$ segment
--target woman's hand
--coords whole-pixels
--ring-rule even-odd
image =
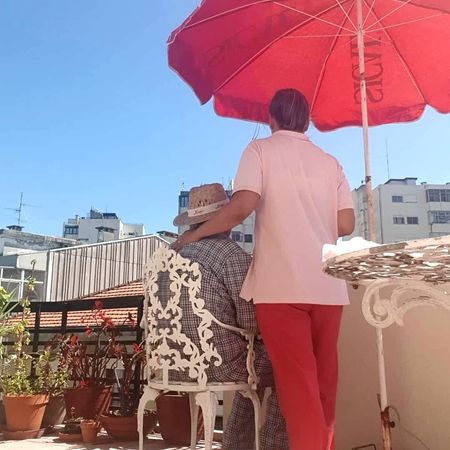
[[[195,232],[198,230],[191,230],[184,232],[173,244],[172,242],[171,248],[176,251],[180,251],[182,247],[193,242],[196,242],[200,240],[200,236]]]

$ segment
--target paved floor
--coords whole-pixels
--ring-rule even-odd
[[[111,439],[105,434],[101,434],[98,439],[98,443],[91,445],[80,443],[64,443],[55,436],[45,436],[39,439],[33,439],[21,441],[0,441],[0,450],[78,450],[138,450],[138,442],[118,442]],[[168,446],[158,435],[154,435],[146,440],[144,446],[144,450],[189,450],[191,447],[178,447]],[[212,447],[217,450],[221,449],[221,445],[218,443]],[[198,450],[205,448],[201,443],[197,447]]]
[[[74,442],[70,443],[63,442],[55,436],[45,436],[39,439],[30,439],[23,441],[0,441],[0,450],[42,450],[46,449],[53,450],[138,450],[138,442],[120,442],[114,441],[106,434],[100,434],[98,438],[98,443],[92,445]],[[144,446],[144,450],[189,450],[191,447],[174,447],[166,444],[159,435],[154,435],[146,439]],[[216,443],[213,448],[219,450],[221,447],[220,443]],[[206,448],[200,443],[197,447],[198,450]]]

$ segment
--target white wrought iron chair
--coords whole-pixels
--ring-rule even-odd
[[[218,404],[217,392],[236,391],[252,400],[255,413],[255,449],[259,450],[259,433],[261,422],[261,404],[256,391],[257,379],[254,367],[254,333],[219,322],[206,308],[204,300],[199,297],[202,279],[199,264],[183,257],[174,251],[166,248],[159,248],[145,267],[144,278],[145,304],[143,318],[141,324],[145,331],[147,366],[146,372],[147,382],[139,404],[138,413],[139,450],[143,450],[143,419],[146,405],[157,398],[162,392],[173,391],[189,393],[191,412],[191,449],[195,450],[197,439],[197,423],[199,406],[203,413],[206,450],[210,450],[212,446],[217,404]],[[247,382],[225,383],[208,382],[206,371],[210,366],[221,366],[222,357],[210,340],[213,336],[212,323],[241,334],[248,340],[247,366],[248,376]],[[200,341],[200,349],[183,331],[182,323],[183,311],[180,305],[182,288],[188,289],[190,303],[193,313],[201,320],[197,330]],[[162,304],[158,296],[158,274],[168,272],[171,296],[166,305]],[[171,380],[171,372],[179,370],[186,371],[192,381],[187,382]],[[162,328],[157,323],[162,320],[168,325]]]

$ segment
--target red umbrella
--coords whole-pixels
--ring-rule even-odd
[[[410,121],[419,118],[427,104],[444,113],[450,113],[450,2],[446,0],[362,0],[358,2],[354,0],[204,0],[201,5],[169,38],[169,65],[189,83],[202,103],[207,103],[213,96],[217,114],[225,116],[262,122],[268,121],[267,106],[275,91],[284,87],[294,87],[302,91],[310,102],[313,122],[319,130],[330,130],[349,125],[362,125],[358,44],[358,25],[362,28],[365,47],[367,98],[369,105],[368,119],[370,125]],[[357,9],[358,3],[362,6],[362,23],[358,24]]]

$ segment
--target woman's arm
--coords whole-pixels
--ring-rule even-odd
[[[228,231],[240,223],[254,211],[260,198],[259,194],[251,191],[243,190],[234,194],[229,204],[225,206],[211,219],[196,229],[186,232],[178,238],[176,242],[172,246],[176,251],[180,250],[183,246],[201,239],[205,237]]]
[[[338,211],[337,221],[338,223],[338,236],[340,237],[349,235],[353,233],[355,226],[355,219],[354,210],[350,208],[346,208],[348,209],[343,209]]]

